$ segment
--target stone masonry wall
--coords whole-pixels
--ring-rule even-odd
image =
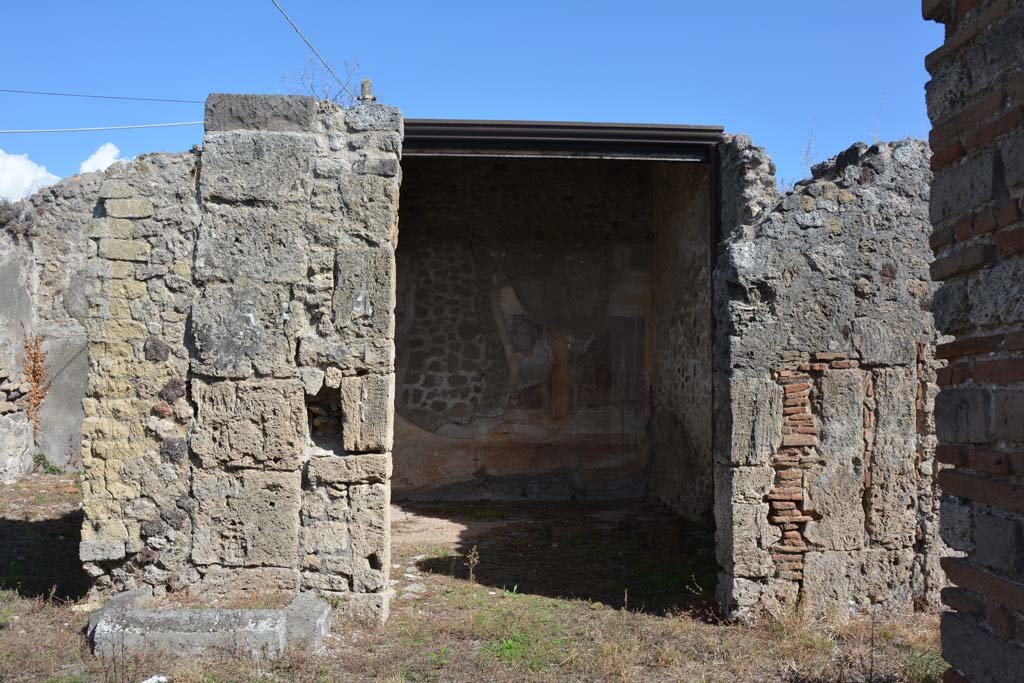
[[[943,656],[953,666],[944,679],[948,683],[1006,683],[1024,680],[1024,257],[1024,4],[1014,0],[924,0],[923,17],[945,23],[946,42],[925,59],[932,78],[927,88],[935,178],[931,200],[933,279],[943,282],[935,298],[935,321],[940,330],[956,337],[938,347],[938,354],[950,364],[938,376],[942,388],[935,409],[940,442],[936,458],[952,467],[940,473],[940,483],[950,498],[941,512],[945,540],[966,556],[945,558],[943,565],[952,585],[943,591],[942,640]]]
[[[213,95],[207,101],[204,148],[182,155],[149,155],[111,170],[97,192],[90,236],[96,245],[89,284],[89,385],[84,428],[85,512],[81,556],[100,593],[148,585],[156,594],[186,592],[208,599],[270,591],[316,591],[338,597],[360,616],[382,619],[387,614],[389,553],[388,520],[393,379],[394,267],[402,119],[396,109],[368,102],[347,110],[312,98]]]
[[[726,612],[745,619],[798,606],[818,615],[834,607],[847,612],[878,604],[900,610],[935,602],[942,581],[937,559],[944,551],[937,537],[938,492],[934,482],[934,332],[929,308],[932,292],[927,270],[927,204],[930,178],[926,146],[911,140],[873,146],[857,145],[814,169],[814,175],[780,198],[775,194],[773,166],[761,150],[739,135],[722,143],[723,248],[716,276],[716,502],[721,602]]]
[[[28,210],[27,204],[0,206],[0,289],[6,293],[0,308],[0,484],[14,483],[33,466],[33,434],[23,398],[30,387],[23,386],[23,334],[31,329],[33,307],[28,279],[32,271],[30,250],[23,226]]]
[[[654,175],[654,245],[652,261],[651,326],[650,408],[651,471],[648,486],[651,494],[687,519],[706,520],[711,516],[714,494],[712,456],[712,395],[711,340],[713,332],[710,289],[711,248],[710,201],[711,183],[707,165],[674,164],[657,166]]]
[[[105,176],[101,172],[75,176],[43,190],[32,197],[9,205],[5,217],[0,217],[0,288],[7,294],[0,299],[0,373],[0,392],[6,392],[8,406],[0,405],[0,425],[0,438],[7,446],[0,451],[0,460],[22,451],[29,457],[19,459],[29,463],[39,454],[53,465],[76,470],[81,464],[80,441],[83,417],[82,399],[85,395],[88,371],[87,346],[84,322],[87,316],[86,284],[90,276],[90,259],[96,256],[96,243],[90,236],[96,194]],[[40,430],[26,441],[20,413],[25,411],[25,393],[23,383],[25,336],[40,337],[46,357],[44,368],[51,388],[40,409]]]

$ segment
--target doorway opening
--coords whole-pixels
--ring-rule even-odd
[[[489,577],[497,584],[528,578],[516,564],[530,564],[530,546],[548,554],[556,536],[572,533],[557,522],[577,518],[565,505],[607,530],[631,528],[652,513],[651,504],[664,504],[685,521],[679,531],[665,533],[680,553],[693,554],[693,539],[711,544],[706,527],[713,506],[711,345],[713,336],[711,272],[716,216],[714,145],[721,130],[648,127],[407,121],[397,255],[396,366],[393,499],[412,513],[464,519],[515,519],[521,559]],[[664,545],[647,544],[653,554],[671,555]],[[468,531],[462,545],[482,541]],[[713,548],[704,548],[712,566]]]

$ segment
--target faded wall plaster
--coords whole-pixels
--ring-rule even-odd
[[[638,496],[643,493],[647,462],[644,345],[651,234],[651,169],[649,164],[584,160],[409,159],[403,164],[402,239],[399,247],[398,378],[395,473],[396,496],[408,498],[546,500]]]

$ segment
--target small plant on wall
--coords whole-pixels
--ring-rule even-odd
[[[38,444],[40,427],[40,413],[43,402],[50,390],[51,384],[46,381],[45,370],[46,351],[42,348],[43,340],[40,336],[29,335],[23,325],[23,341],[25,357],[23,368],[23,380],[28,386],[28,390],[23,399],[26,407],[26,413],[33,426],[33,439]]]

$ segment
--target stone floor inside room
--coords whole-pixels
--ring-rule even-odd
[[[91,683],[136,683],[159,673],[176,683],[381,681],[391,683],[422,681],[697,681],[730,683],[775,680],[797,683],[853,682],[938,683],[943,666],[938,656],[937,619],[932,615],[898,616],[883,614],[851,621],[791,619],[751,627],[717,621],[711,610],[715,571],[711,530],[682,522],[659,507],[636,502],[606,505],[454,503],[395,506],[392,511],[392,580],[396,595],[385,627],[355,627],[337,620],[321,654],[293,654],[271,665],[216,661],[173,661],[150,658],[99,661],[89,653],[83,632],[90,606],[84,599],[87,584],[77,559],[81,496],[75,476],[37,473],[12,486],[0,486],[0,679],[6,682]]]

